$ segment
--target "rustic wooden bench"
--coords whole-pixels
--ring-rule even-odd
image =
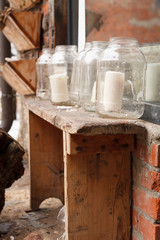
[[[144,127],[144,121],[140,120],[131,120],[109,119],[100,118],[94,113],[90,113],[86,112],[81,109],[53,106],[50,102],[37,99],[33,97],[28,97],[25,99],[29,112],[30,157],[31,185],[31,206],[32,210],[38,209],[41,202],[47,198],[52,197],[58,198],[65,204],[66,210],[66,231],[67,239],[72,240],[88,240],[92,239],[96,240],[119,239],[130,240],[130,232],[131,218],[130,214],[131,204],[131,161],[130,154],[134,148],[134,138],[135,134],[142,134],[146,131]]]

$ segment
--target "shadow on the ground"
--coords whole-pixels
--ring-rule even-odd
[[[33,232],[37,232],[43,239],[47,240],[51,240],[59,238],[63,234],[64,228],[64,224],[56,218],[62,206],[62,204],[60,200],[54,198],[50,198],[44,201],[41,205],[39,211],[31,212],[26,212],[25,210],[29,209],[29,171],[28,166],[29,165],[25,164],[25,172],[24,176],[13,184],[10,188],[6,190],[6,196],[5,205],[1,213],[0,218],[0,239],[7,240],[23,240],[29,233]]]

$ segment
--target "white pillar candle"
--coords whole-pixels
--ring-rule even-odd
[[[49,77],[50,81],[51,93],[51,101],[56,103],[65,102],[69,100],[69,96],[67,82],[68,77],[67,77],[66,73],[62,73],[60,74],[56,74],[52,75]]]
[[[59,66],[55,65],[53,69],[54,69],[54,74],[67,74],[67,67],[65,66]]]
[[[107,71],[105,75],[104,90],[103,100],[104,108],[107,111],[113,111],[120,110],[122,105],[123,94],[124,84],[124,79],[125,77],[124,73],[120,72],[111,71]]]
[[[158,101],[160,96],[160,91],[159,93],[160,87],[160,63],[149,63],[147,64],[146,79],[146,83],[145,96],[145,100],[148,101]]]
[[[96,81],[95,81],[92,89],[91,102],[91,103],[95,103],[96,99]]]

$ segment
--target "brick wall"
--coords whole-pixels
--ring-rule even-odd
[[[110,37],[119,37],[117,36],[126,37],[133,37],[137,38],[141,42],[156,42],[160,41],[160,7],[159,0],[141,0],[137,1],[131,0],[103,0],[99,1],[95,0],[86,0],[87,16],[87,41],[98,40],[104,40],[108,41]]]
[[[160,240],[160,145],[157,140],[154,140],[153,135],[151,139],[147,134],[144,136],[137,136],[135,140],[136,144],[135,145],[135,150],[132,156],[132,173],[133,179],[132,204],[132,240]]]

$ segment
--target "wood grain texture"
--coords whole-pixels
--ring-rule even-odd
[[[30,161],[31,181],[30,185],[31,189],[31,209],[34,210],[38,209],[41,202],[47,198],[52,197],[59,198],[63,203],[64,197],[64,175],[63,152],[63,145],[62,132],[58,129],[32,113],[33,112],[29,112],[30,140]]]
[[[74,240],[97,240],[99,239],[104,240],[108,239],[115,240],[130,240],[130,181],[131,177],[130,172],[130,152],[106,152],[108,153],[96,154],[92,154],[66,155],[65,168],[65,194],[66,216],[66,229],[67,239]]]
[[[24,0],[26,1],[22,0],[8,0],[11,8],[16,9],[21,9],[19,10],[25,9],[29,9],[36,5],[38,3],[42,1],[40,0]]]
[[[37,115],[52,124],[60,129],[65,131],[71,134],[78,134],[92,136],[92,135],[111,134],[146,134],[146,128],[150,128],[158,134],[160,131],[157,131],[157,127],[160,130],[160,126],[154,125],[146,122],[142,120],[130,120],[122,119],[100,118],[96,113],[87,112],[80,108],[70,107],[67,108],[62,106],[58,107],[53,105],[50,101],[45,101],[34,97],[26,96],[24,102],[29,109]]]
[[[12,61],[6,62],[4,66],[3,65],[2,73],[4,78],[12,88],[22,95],[27,95],[34,94],[36,91],[36,59],[26,59],[24,60]]]
[[[37,48],[40,46],[40,40],[41,20],[41,11],[31,12],[23,11],[19,11],[21,12],[11,12],[11,14],[7,16],[6,20],[5,21],[5,27],[3,28],[3,32],[7,39],[15,45],[16,49],[20,51],[24,51]]]
[[[54,1],[54,8],[55,26],[55,46],[60,45],[66,45],[67,43],[67,0],[57,0],[59,1]]]
[[[105,135],[107,136],[101,135],[88,136],[82,135],[75,135],[67,134],[66,132],[67,142],[67,153],[71,155],[77,154],[90,153],[100,153],[108,151],[129,151],[131,152],[134,148],[134,135],[129,134],[124,137],[124,135]]]

